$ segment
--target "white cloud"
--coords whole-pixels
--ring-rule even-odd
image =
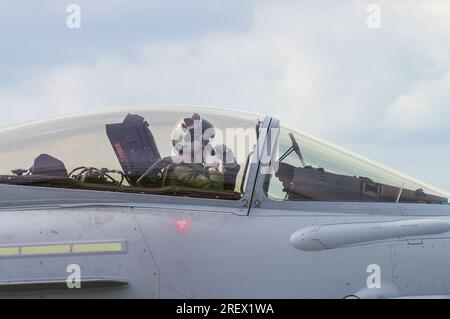
[[[435,80],[420,82],[416,85],[410,93],[399,96],[397,100],[387,108],[387,117],[389,128],[394,131],[396,130],[403,131],[409,131],[413,129],[420,132],[440,129],[448,127],[450,116],[450,72],[444,76]]]

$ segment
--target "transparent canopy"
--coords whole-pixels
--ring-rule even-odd
[[[132,171],[141,174],[151,167],[156,158],[174,157],[173,133],[176,123],[185,118],[191,118],[195,112],[215,126],[215,137],[209,142],[213,145],[227,144],[234,152],[235,159],[241,169],[237,172],[235,188],[231,190],[240,193],[243,188],[244,175],[247,159],[250,155],[256,142],[256,126],[261,116],[227,110],[196,107],[175,107],[159,108],[153,107],[131,110],[124,110],[59,117],[0,128],[0,177],[0,182],[24,185],[89,188],[95,184],[99,190],[129,191],[146,193],[148,187],[132,187],[140,176],[128,176]],[[76,182],[84,181],[83,187],[76,183],[55,182],[55,172],[43,174],[53,176],[53,180],[43,179],[42,172],[36,172],[36,164],[43,167],[50,165],[64,169],[69,177],[77,177]],[[109,186],[98,188],[101,180],[105,182],[103,186]],[[125,125],[129,114],[131,120]],[[40,179],[36,180],[38,174]]]
[[[439,204],[448,203],[449,193],[395,171],[311,136],[286,127],[280,127],[276,156],[278,169],[266,182],[266,192],[268,197],[274,200],[307,200],[330,201],[367,201],[390,202],[429,203]]]
[[[153,107],[130,110],[124,110],[59,117],[0,128],[0,183],[5,184],[72,188],[96,190],[235,199],[241,198],[244,192],[250,161],[254,163],[258,127],[264,116],[227,110],[196,107]],[[443,191],[296,130],[281,126],[274,150],[275,172],[264,175],[266,195],[272,200],[335,201],[362,201],[441,204],[448,203],[449,194]],[[185,141],[186,137],[181,138],[174,136],[175,127],[184,119],[193,119],[197,114],[214,128],[214,132],[202,147],[211,146],[212,154],[217,150],[228,149],[232,151],[231,165],[222,159],[208,163],[202,148],[201,163],[187,164],[180,168],[173,158],[181,154],[175,146],[177,141]],[[217,172],[221,177],[215,180],[209,172]],[[227,145],[222,149],[217,146]]]

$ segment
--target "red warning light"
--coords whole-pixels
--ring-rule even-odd
[[[179,234],[186,235],[188,230],[190,227],[192,223],[192,221],[190,220],[173,220],[173,222],[172,223],[175,229]]]

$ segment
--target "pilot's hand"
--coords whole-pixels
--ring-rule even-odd
[[[220,162],[216,156],[217,155],[212,155],[215,153],[210,153],[208,154],[207,154],[205,159],[204,168],[208,171],[217,171],[219,167],[220,163]]]
[[[237,162],[233,152],[232,149],[223,144],[219,145],[216,145],[214,148],[216,154],[215,155],[223,164],[224,165],[232,164],[236,164]]]

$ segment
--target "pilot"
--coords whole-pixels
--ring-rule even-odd
[[[199,113],[195,113],[190,117],[181,119],[176,125],[172,135],[172,143],[175,154],[172,158],[173,164],[167,167],[162,175],[162,186],[172,185],[214,190],[234,190],[236,181],[236,177],[239,171],[240,167],[231,149],[223,144],[213,147],[211,143],[216,134],[214,126],[208,121],[200,117]]]

